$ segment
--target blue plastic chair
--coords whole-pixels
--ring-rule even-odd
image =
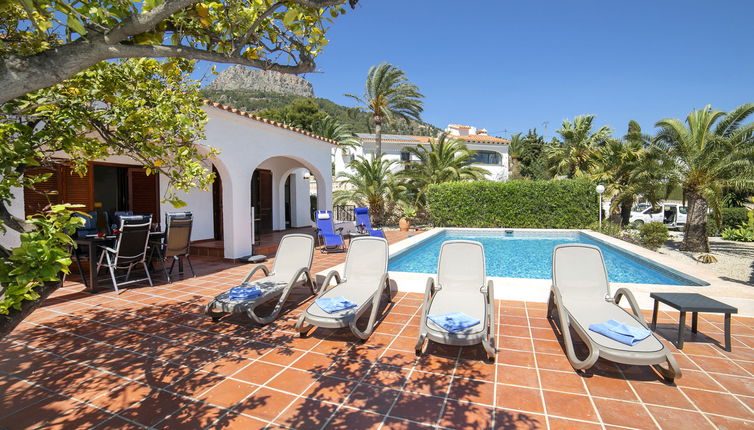
[[[345,247],[345,244],[342,236],[335,231],[333,219],[331,211],[315,211],[315,217],[317,225],[317,230],[316,230],[321,248],[320,251],[323,252],[344,251]]]
[[[379,229],[372,229],[369,212],[368,208],[364,207],[356,207],[354,210],[356,221],[357,227],[361,233],[368,234],[371,236],[385,238],[384,232]]]

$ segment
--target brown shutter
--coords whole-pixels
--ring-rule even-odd
[[[35,184],[34,189],[24,188],[24,197],[25,217],[39,213],[50,203],[54,204],[59,203],[62,195],[59,172],[54,169],[38,167],[25,170],[25,176],[34,176],[46,173],[52,173],[51,177],[45,181]],[[58,191],[57,195],[48,195],[53,191]]]
[[[94,210],[93,199],[93,186],[92,177],[93,179],[92,167],[90,166],[85,176],[80,176],[76,173],[74,173],[67,167],[63,168],[64,186],[65,191],[63,200],[67,203],[84,205],[84,207],[77,209],[85,212]]]
[[[160,223],[159,212],[158,189],[157,175],[147,175],[144,169],[140,168],[128,168],[129,188],[128,192],[129,200],[129,208],[136,215],[152,215],[152,222],[156,224]]]

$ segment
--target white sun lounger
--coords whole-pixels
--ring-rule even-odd
[[[421,355],[426,347],[426,341],[430,340],[447,345],[468,346],[481,343],[487,354],[488,360],[495,361],[495,335],[494,288],[492,280],[486,281],[484,248],[481,243],[472,241],[454,240],[444,242],[441,247],[438,265],[437,285],[432,277],[428,277],[421,317],[419,337],[415,347],[417,355]],[[458,332],[450,332],[428,318],[429,315],[440,315],[459,311],[470,317],[480,320],[481,323]]]
[[[621,287],[611,298],[607,273],[602,253],[598,247],[584,244],[561,244],[553,249],[552,285],[548,308],[548,317],[552,318],[557,313],[560,331],[563,337],[567,357],[575,370],[589,369],[600,357],[614,362],[633,365],[651,365],[664,377],[670,380],[681,376],[681,371],[669,350],[654,334],[631,346],[622,343],[588,329],[591,324],[600,324],[612,319],[629,326],[649,329],[631,291]],[[576,356],[570,330],[574,330],[587,346],[589,355],[582,360]],[[626,297],[632,310],[631,314],[618,305],[622,297]]]
[[[328,328],[338,328],[349,327],[353,334],[363,340],[367,339],[375,328],[377,315],[381,305],[383,293],[388,301],[392,300],[393,293],[390,286],[387,272],[388,254],[388,242],[383,238],[365,236],[353,239],[348,249],[342,280],[339,273],[334,270],[327,275],[317,298],[328,297],[343,297],[356,304],[356,307],[332,313],[326,312],[314,301],[302,314],[295,327],[304,337],[313,326]],[[369,320],[364,330],[357,328],[356,324],[360,317],[371,308]],[[334,278],[338,283],[330,288],[329,283]]]
[[[243,281],[241,285],[255,286],[261,289],[261,295],[255,298],[240,300],[231,300],[227,291],[215,297],[206,307],[206,313],[216,321],[223,315],[227,313],[247,313],[250,318],[260,324],[265,325],[275,320],[280,313],[293,287],[303,281],[310,289],[312,294],[316,294],[316,284],[313,280],[310,273],[314,249],[314,239],[311,235],[303,234],[288,234],[281,239],[271,272],[263,263],[253,268]],[[272,312],[266,316],[257,315],[256,307],[276,299],[279,300]],[[266,274],[263,278],[250,282],[251,278],[258,270],[262,270]]]

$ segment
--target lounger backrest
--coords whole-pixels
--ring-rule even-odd
[[[311,268],[314,246],[314,239],[311,235],[303,234],[287,234],[281,240],[276,255],[272,271],[277,274],[285,276],[289,275],[292,276],[298,270],[303,267]]]
[[[483,244],[475,241],[453,240],[444,242],[441,247],[438,265],[438,283],[443,290],[454,291],[478,291],[485,283],[486,270]]]
[[[368,208],[364,207],[355,207],[354,212],[357,226],[363,226],[367,231],[372,229],[370,217]]]
[[[346,258],[344,273],[344,277],[349,281],[377,282],[383,274],[387,272],[388,254],[388,244],[385,239],[371,236],[365,236],[354,238],[350,244]]]
[[[608,277],[602,253],[598,247],[584,244],[563,244],[555,247],[553,251],[553,262],[552,273],[553,283],[560,291],[564,298],[571,298],[576,297],[588,299],[597,299],[604,300],[605,296],[609,294],[609,288]]]
[[[321,232],[323,234],[335,234],[334,230],[334,226],[331,211],[316,211],[315,215],[317,227]]]

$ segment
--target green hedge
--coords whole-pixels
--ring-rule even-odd
[[[598,197],[593,183],[586,180],[565,180],[525,181],[514,180],[503,182],[480,181],[474,182],[453,182],[430,186],[427,192],[427,207],[432,224],[436,226],[481,227],[540,228],[585,228],[598,220]]]

